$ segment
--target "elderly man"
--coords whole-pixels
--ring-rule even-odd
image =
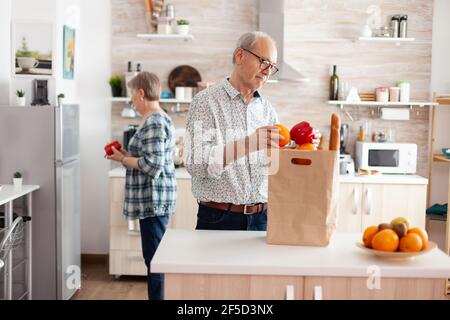
[[[240,37],[233,55],[233,71],[230,77],[196,95],[193,100],[188,114],[186,138],[186,167],[192,178],[192,193],[199,203],[197,229],[222,230],[266,230],[267,222],[267,209],[268,187],[267,164],[264,155],[265,150],[278,146],[279,136],[277,127],[272,126],[278,122],[276,113],[269,101],[258,91],[276,71],[277,51],[275,43],[267,34],[260,32],[249,32]]]

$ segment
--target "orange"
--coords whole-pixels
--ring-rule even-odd
[[[318,150],[317,149],[316,145],[315,145],[311,143],[307,143],[296,147],[297,150],[312,151]]]
[[[423,243],[421,238],[418,234],[414,233],[408,233],[408,234],[402,237],[400,241],[400,251],[405,252],[418,252],[422,250]]]
[[[371,243],[373,238],[378,231],[378,226],[368,226],[370,227],[366,228],[363,234],[363,241],[364,245],[368,248],[372,248]]]
[[[427,245],[428,241],[428,235],[426,231],[426,230],[423,229],[418,227],[415,227],[408,230],[408,233],[414,233],[419,235],[422,241],[422,246],[421,250],[425,249]]]
[[[278,133],[279,133],[282,138],[279,142],[279,146],[282,147],[283,147],[289,143],[291,139],[290,138],[290,132],[288,128],[281,124],[276,124],[275,127],[277,127],[280,129]]]
[[[385,229],[381,231],[377,233],[376,233],[372,239],[372,248],[376,250],[382,251],[393,252],[397,251],[399,244],[399,238],[396,232],[390,229]]]

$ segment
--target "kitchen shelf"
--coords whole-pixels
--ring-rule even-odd
[[[446,106],[450,106],[450,95],[446,95],[444,96],[437,96],[436,98],[436,102],[440,104],[438,105]]]
[[[193,101],[191,100],[171,99],[160,99],[159,103],[164,103],[183,104],[189,104]],[[108,101],[115,102],[130,102],[131,100],[131,98],[127,97],[113,97],[108,99],[110,100]]]
[[[187,35],[171,34],[137,34],[136,36],[141,39],[150,40],[148,41],[154,40],[158,40],[177,39],[181,39],[185,41],[193,40],[194,38],[194,36],[189,34]]]
[[[418,40],[414,38],[392,38],[384,37],[386,38],[380,37],[361,37],[357,38],[300,38],[295,40],[300,42],[319,43],[364,43],[368,42],[377,43],[394,43],[399,44],[403,43],[418,44],[431,44],[431,40]]]
[[[406,107],[404,106],[411,107],[416,106],[420,107],[429,106],[434,106],[439,104],[435,102],[412,101],[408,102],[388,102],[366,101],[357,102],[337,101],[328,101],[329,106],[330,105],[338,105],[342,110],[344,106],[364,106],[371,107],[369,106],[382,107]]]
[[[445,155],[441,154],[435,154],[433,157],[433,161],[438,162],[443,162],[450,163],[450,159],[448,159]]]
[[[403,38],[383,37],[360,37],[356,40],[359,42],[375,42],[379,43],[381,42],[390,43],[394,43],[398,45],[401,43],[407,43],[414,42],[415,40],[415,38]]]

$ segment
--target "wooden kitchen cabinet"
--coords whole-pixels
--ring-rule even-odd
[[[389,223],[393,219],[397,217],[408,217],[411,222],[411,226],[425,228],[426,216],[426,195],[427,189],[426,185],[399,185],[367,184],[363,186],[362,223],[362,230],[371,225],[377,225],[383,222]]]
[[[128,221],[123,217],[123,212],[125,181],[125,177],[110,177],[110,237],[109,266],[109,273],[114,276],[127,275],[146,275],[147,271],[142,254],[139,223],[136,219],[129,227]],[[198,205],[191,192],[191,179],[177,179],[177,205],[175,213],[169,221],[168,228],[194,230],[196,225]]]
[[[287,298],[299,300],[303,299],[304,285],[303,287],[304,277],[300,276],[275,276],[253,275],[226,275],[204,274],[175,274],[167,273],[165,276],[165,289],[164,296],[165,300],[286,300]]]
[[[407,217],[411,220],[411,225],[425,228],[426,195],[427,189],[427,185],[403,184],[340,183],[337,230],[341,232],[361,232],[367,227],[371,225],[377,225],[384,222],[387,223],[393,219],[400,216]]]
[[[198,205],[192,194],[191,187],[191,179],[177,179],[177,201],[175,213],[171,218],[169,225],[170,228],[181,229],[194,230],[196,226],[197,219]]]
[[[445,299],[443,292],[444,281],[440,279],[425,279],[403,278],[381,278],[377,288],[369,278],[359,277],[305,277],[304,284],[304,300],[315,300],[319,299],[326,300],[423,300],[440,300]],[[320,291],[320,298],[316,293]]]
[[[354,232],[362,230],[362,219],[361,215],[362,209],[362,200],[363,184],[353,183],[355,184],[347,184],[341,183],[339,187],[339,202],[338,211],[337,230],[343,232]]]
[[[389,278],[382,278],[377,288],[368,277],[329,277],[295,276],[229,275],[201,274],[178,274],[166,273],[165,278],[165,300],[284,300],[288,299],[297,300],[433,300],[441,300],[445,299],[443,292],[444,279]]]

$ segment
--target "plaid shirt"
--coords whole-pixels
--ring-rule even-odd
[[[173,160],[173,152],[175,144],[174,127],[171,119],[164,113],[159,112],[152,114],[138,130],[130,141],[128,150],[131,156],[139,158],[138,163],[139,169],[126,168],[124,215],[129,219],[143,219],[149,217],[170,215],[174,213],[176,202],[176,187],[175,168]]]

